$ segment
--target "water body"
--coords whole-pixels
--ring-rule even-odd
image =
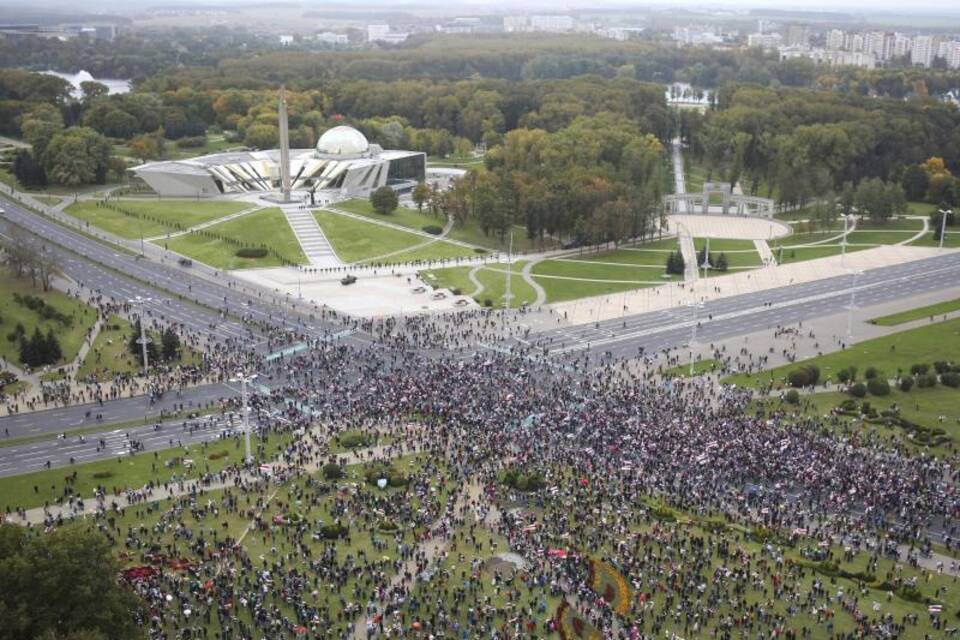
[[[59,77],[69,82],[73,87],[72,95],[76,98],[82,98],[81,83],[87,81],[95,81],[105,85],[108,87],[109,94],[120,94],[129,92],[131,89],[131,84],[130,80],[116,79],[95,79],[89,72],[82,70],[74,74],[67,74],[49,70],[42,73]]]

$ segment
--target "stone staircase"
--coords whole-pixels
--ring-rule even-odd
[[[282,209],[286,218],[311,266],[318,267],[335,267],[343,264],[336,255],[332,247],[323,233],[312,213],[306,209],[300,209],[298,204],[293,206],[284,206]]]

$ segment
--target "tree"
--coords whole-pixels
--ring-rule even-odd
[[[145,134],[138,136],[131,141],[130,146],[130,152],[144,163],[150,160],[162,157],[162,140],[154,135]]]
[[[62,349],[58,340],[51,327],[47,333],[45,341],[45,353],[48,365],[58,362],[63,356]]]
[[[106,537],[89,527],[82,526],[57,528],[45,534],[16,525],[4,524],[0,526],[0,573],[4,578],[0,585],[0,614],[3,620],[0,635],[4,640],[24,640],[43,637],[66,638],[70,640],[129,640],[142,637],[142,604],[133,592],[117,581],[121,568]]]
[[[370,194],[370,202],[375,212],[382,215],[389,215],[398,207],[398,198],[395,191],[388,186],[382,186]]]
[[[20,149],[14,157],[13,166],[13,173],[19,183],[25,186],[46,186],[47,182],[47,178],[46,173],[42,165],[36,161],[32,153],[25,149]]]
[[[180,351],[181,345],[179,337],[171,327],[167,327],[163,333],[161,338],[162,356],[164,360],[170,362],[178,360],[180,356]]]
[[[910,164],[905,169],[901,178],[901,184],[904,190],[907,199],[915,201],[923,199],[927,192],[930,180],[929,174],[918,164]]]
[[[431,195],[429,186],[421,181],[414,188],[412,192],[412,198],[419,211],[422,212],[424,204],[427,202]]]
[[[48,178],[55,183],[64,185],[101,184],[105,182],[111,153],[111,146],[105,137],[88,127],[73,127],[56,134],[50,142],[44,154],[43,161]]]
[[[248,127],[245,132],[244,143],[246,146],[257,149],[268,149],[277,147],[279,139],[279,128],[271,124],[255,124]]]
[[[105,84],[95,81],[82,81],[80,84],[84,102],[90,103],[96,100],[107,96],[109,92],[109,88]]]

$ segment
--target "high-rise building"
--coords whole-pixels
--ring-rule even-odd
[[[911,58],[911,64],[927,67],[931,66],[935,54],[934,37],[927,35],[922,35],[914,38],[910,54]]]
[[[855,52],[862,52],[864,49],[864,39],[863,35],[859,33],[850,34],[848,44],[846,48],[848,51]]]
[[[749,47],[758,47],[767,50],[777,49],[782,43],[782,36],[777,33],[771,33],[767,34],[761,33],[757,33],[748,35],[747,43]]]
[[[523,32],[529,30],[529,18],[526,16],[505,16],[503,19],[503,27],[505,32]]]
[[[893,53],[894,56],[900,58],[910,54],[912,47],[912,41],[910,37],[900,33],[896,33],[894,42]]]
[[[832,29],[827,33],[826,40],[826,49],[831,50],[842,50],[844,47],[846,34],[842,30],[836,29]]]
[[[809,25],[803,24],[789,24],[786,30],[786,41],[788,46],[808,47],[810,45],[811,33]]]
[[[960,69],[960,41],[950,41],[948,42],[942,43],[941,48],[945,49],[941,55],[945,60],[949,69]],[[942,45],[948,45],[945,47]]]

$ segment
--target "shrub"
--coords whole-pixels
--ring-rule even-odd
[[[805,367],[807,371],[810,381],[809,385],[816,385],[820,378],[820,370],[818,366],[814,364],[809,364]]]
[[[322,469],[323,477],[328,480],[334,480],[343,477],[343,471],[339,464],[333,463],[325,464]]]
[[[916,376],[920,376],[926,374],[929,369],[929,365],[925,363],[912,364],[910,369],[911,373]]]
[[[319,528],[318,533],[322,538],[330,540],[341,538],[346,536],[349,530],[346,526],[339,524],[330,524],[328,525],[324,525]]]
[[[339,437],[339,442],[343,447],[351,449],[369,445],[370,439],[368,435],[361,433],[347,433]]]
[[[867,380],[871,380],[875,379],[879,375],[879,371],[876,367],[870,366],[865,371],[864,375]]]
[[[917,381],[917,386],[921,388],[931,388],[936,386],[938,381],[936,375],[932,373],[928,373],[923,375],[918,376]]]
[[[394,521],[389,519],[385,519],[380,523],[379,527],[381,531],[392,532],[397,531],[399,527]]]
[[[266,256],[268,252],[266,248],[258,247],[244,247],[237,250],[235,254],[237,257],[244,258],[262,258]]]
[[[503,483],[512,488],[522,492],[531,492],[539,490],[545,487],[546,483],[541,475],[535,471],[525,474],[514,468],[505,471],[503,478]]]
[[[842,410],[847,411],[857,411],[859,407],[858,403],[856,400],[848,398],[842,401],[839,406]]]
[[[837,372],[837,380],[841,383],[846,384],[851,380],[850,373],[848,369],[842,369]]]
[[[875,396],[885,396],[889,395],[891,390],[888,381],[878,378],[873,378],[868,381],[867,386],[869,393]]]
[[[493,305],[493,300],[489,298],[485,298],[482,304],[486,307],[492,307]]]
[[[230,452],[223,450],[209,454],[208,457],[209,460],[216,460],[228,457]]]
[[[184,137],[177,140],[176,144],[178,148],[196,148],[205,146],[207,141],[205,136],[187,136],[189,137]]]
[[[942,375],[943,374],[951,371],[952,367],[950,363],[945,361],[934,361],[934,368],[937,373]]]
[[[790,385],[795,388],[800,388],[808,386],[810,384],[809,375],[805,368],[790,371],[787,378]]]
[[[109,478],[113,476],[113,472],[108,470],[104,471],[95,472],[92,476],[93,478],[98,479],[104,479]]]
[[[909,392],[913,388],[914,384],[914,378],[909,376],[900,380],[899,389],[903,392]]]
[[[488,250],[478,247],[477,247],[473,249],[474,253],[481,254],[486,254]]]
[[[451,289],[451,293],[456,296],[462,295],[462,291],[459,287],[455,287]]]
[[[795,389],[789,389],[785,395],[785,401],[791,404],[795,405],[799,403],[800,397],[799,392]]]
[[[952,388],[956,388],[960,387],[960,374],[953,372],[948,372],[941,375],[940,379],[941,383],[947,386]]]
[[[866,396],[867,390],[866,386],[862,383],[856,383],[850,387],[849,392],[851,395],[857,398],[862,398]]]
[[[440,235],[443,230],[441,226],[435,225],[426,225],[421,228],[425,232],[432,235]]]

